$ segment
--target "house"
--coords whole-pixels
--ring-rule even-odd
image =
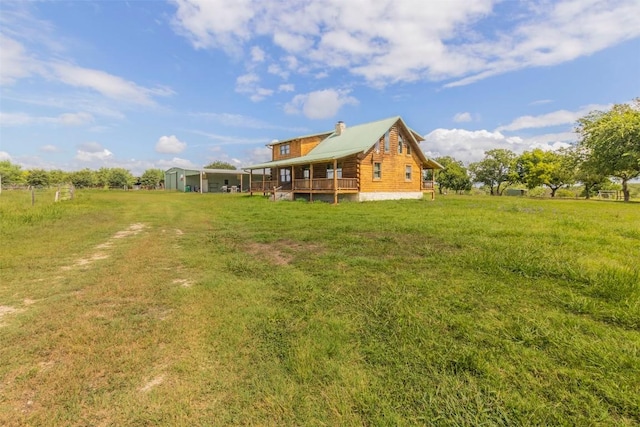
[[[365,201],[413,198],[422,198],[425,193],[434,198],[433,170],[444,168],[440,164],[426,157],[419,147],[419,142],[424,140],[419,134],[408,127],[400,116],[349,127],[342,122],[337,123],[334,130],[271,143],[272,158],[270,162],[245,167],[249,172],[249,193],[273,194],[277,198],[288,199],[327,200],[337,204],[339,200]],[[257,172],[262,176],[258,179],[253,175]]]
[[[201,193],[210,192],[220,192],[243,191],[248,184],[247,172],[240,170],[214,169],[189,169],[177,167],[173,167],[165,171],[165,189],[170,190],[188,192],[197,192]]]

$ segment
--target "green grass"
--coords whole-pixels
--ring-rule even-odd
[[[280,202],[245,195],[78,191],[76,200],[55,204],[18,207],[11,192],[0,194],[0,303],[5,313],[0,319],[0,425],[640,425],[640,209],[637,203],[478,197],[440,197],[435,200],[332,204]],[[145,225],[137,234],[114,236],[134,224]]]

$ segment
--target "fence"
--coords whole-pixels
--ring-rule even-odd
[[[18,193],[23,193],[25,197],[23,200],[22,196],[17,197],[11,197],[14,199],[22,199],[23,201],[28,198],[32,206],[39,202],[54,203],[67,200],[73,200],[75,196],[75,186],[71,185],[60,185],[56,187],[42,187],[22,185],[4,185],[0,191],[0,196],[4,192],[9,192],[14,196]]]

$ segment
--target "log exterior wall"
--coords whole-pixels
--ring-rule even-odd
[[[384,136],[380,139],[378,151],[374,146],[361,161],[360,174],[360,192],[417,192],[421,191],[422,168],[420,160],[415,153],[418,148],[413,143],[409,135],[402,133],[404,144],[402,153],[398,154],[398,133],[400,129],[397,123],[390,130],[390,151],[385,153],[384,144]],[[373,175],[374,169],[374,163],[381,163],[381,179],[374,179]],[[411,181],[405,179],[406,166],[411,166]],[[411,144],[411,154],[407,154],[407,144]]]
[[[304,138],[299,138],[272,145],[272,161],[294,158],[303,156],[307,154],[321,142],[327,135],[317,135]],[[283,145],[289,145],[289,154],[280,154],[280,150]]]

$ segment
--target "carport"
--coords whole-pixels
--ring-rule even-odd
[[[244,176],[249,173],[239,170],[215,169],[190,169],[173,167],[165,171],[165,189],[174,191],[208,193],[209,192],[240,192],[245,190]]]

